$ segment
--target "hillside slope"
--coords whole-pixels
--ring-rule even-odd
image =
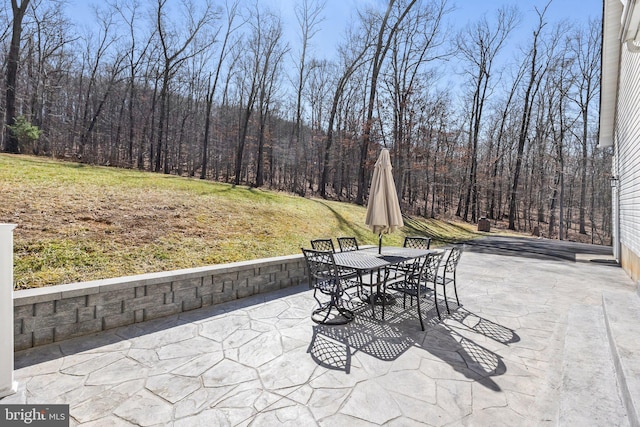
[[[0,159],[0,191],[3,196],[0,205],[0,221],[18,224],[14,234],[15,256],[14,278],[17,289],[176,269],[298,253],[301,247],[308,247],[310,239],[324,237],[355,236],[361,244],[376,244],[377,238],[364,224],[366,208],[351,204],[299,197],[281,193],[166,175],[56,161],[44,158],[1,154]],[[477,235],[470,226],[440,221],[411,218],[400,232],[384,237],[385,244],[400,245],[405,235],[423,234],[433,237],[436,242],[467,239]]]

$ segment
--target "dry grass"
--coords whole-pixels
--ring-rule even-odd
[[[97,167],[26,156],[0,155],[0,191],[3,196],[0,205],[0,222],[15,223],[15,282],[18,289],[222,263],[296,253],[313,238],[345,235],[357,237],[361,244],[375,244],[378,238],[364,226],[365,208],[356,205],[293,196],[279,193],[179,177],[103,167]],[[404,230],[384,238],[387,244],[401,244],[404,234],[426,234],[441,240],[462,240],[478,235],[467,226],[439,221],[411,220]]]

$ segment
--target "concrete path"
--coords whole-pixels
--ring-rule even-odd
[[[453,304],[451,314],[439,322],[433,306],[423,307],[429,324],[422,333],[415,309],[397,304],[386,312],[386,321],[372,319],[368,307],[358,306],[356,320],[349,325],[328,327],[314,324],[309,317],[315,303],[312,292],[303,287],[200,310],[16,353],[16,374],[20,391],[0,403],[69,403],[73,425],[94,426],[238,426],[373,426],[378,425],[401,426],[519,426],[562,425],[568,420],[563,405],[572,413],[580,412],[563,393],[574,393],[564,385],[591,375],[587,367],[566,367],[565,354],[589,351],[581,337],[589,336],[589,329],[571,333],[570,318],[581,324],[602,313],[603,292],[628,293],[629,299],[638,298],[635,286],[622,270],[604,261],[611,249],[542,240],[490,238],[469,245],[460,262],[458,274],[461,308]],[[600,327],[595,329],[593,347],[607,346]],[[624,414],[616,412],[616,425],[629,425]],[[616,406],[622,399],[613,395],[607,405]],[[602,425],[596,417],[591,425]]]

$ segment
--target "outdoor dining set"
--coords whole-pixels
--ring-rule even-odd
[[[355,237],[338,237],[339,252],[331,239],[318,239],[310,241],[312,249],[302,248],[308,271],[310,285],[313,289],[318,306],[313,311],[311,317],[315,323],[336,325],[345,324],[353,320],[356,314],[355,306],[370,308],[372,315],[375,319],[378,306],[381,312],[381,319],[385,319],[385,307],[396,303],[401,296],[404,309],[408,306],[416,308],[421,327],[424,332],[423,311],[421,305],[427,302],[434,305],[439,319],[441,316],[439,303],[444,302],[447,313],[451,313],[447,293],[448,288],[453,288],[457,305],[460,306],[456,283],[456,269],[463,250],[461,246],[454,246],[448,249],[430,249],[431,239],[426,237],[413,237],[407,236],[402,247],[383,246],[360,248]],[[442,293],[442,300],[437,296],[440,289]]]
[[[460,306],[456,283],[456,268],[462,252],[461,246],[454,246],[447,250],[430,248],[431,239],[423,236],[406,236],[402,247],[382,246],[382,236],[404,227],[404,223],[394,182],[389,150],[383,147],[375,164],[370,187],[365,223],[379,238],[377,247],[360,248],[355,237],[337,237],[339,252],[330,238],[311,240],[311,249],[302,248],[309,276],[309,284],[313,288],[318,307],[313,310],[311,318],[315,323],[336,325],[347,324],[353,320],[360,307],[371,308],[372,317],[376,318],[376,307],[380,306],[382,319],[385,320],[385,307],[396,303],[396,299],[401,296],[403,308],[416,306],[422,331],[424,327],[422,304],[431,297],[439,319],[441,318],[438,294],[438,287],[442,290],[444,304],[449,315],[451,311],[447,295],[447,287],[453,287],[457,304]]]

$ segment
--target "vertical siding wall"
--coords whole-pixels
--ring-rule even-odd
[[[24,290],[14,292],[14,349],[19,350],[157,318],[292,286],[307,282],[306,265],[302,254],[167,272]]]
[[[616,130],[616,157],[614,161],[618,168],[619,179],[620,242],[622,246],[621,261],[622,265],[634,280],[639,280],[638,275],[640,271],[639,259],[640,255],[640,53],[632,53],[623,45],[621,57]]]

